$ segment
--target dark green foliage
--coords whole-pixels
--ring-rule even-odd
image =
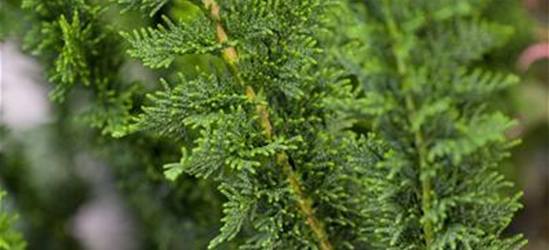
[[[503,179],[498,168],[508,149],[515,142],[507,140],[505,133],[515,123],[486,102],[499,91],[517,82],[517,77],[491,72],[474,65],[482,56],[502,43],[509,32],[508,28],[479,18],[487,1],[413,1],[385,0],[381,1],[355,1],[356,19],[341,19],[361,27],[346,31],[350,38],[340,52],[342,57],[350,58],[349,69],[356,73],[365,89],[363,109],[353,106],[352,111],[366,115],[371,122],[372,129],[379,133],[387,146],[373,180],[372,191],[376,199],[367,204],[371,206],[375,245],[381,249],[518,249],[525,243],[520,236],[508,238],[501,233],[509,224],[515,211],[522,207],[517,201],[521,194],[508,197],[503,194],[511,184]],[[358,56],[352,51],[344,51],[360,45],[364,54]]]
[[[88,192],[84,182],[77,174],[73,157],[76,137],[70,132],[65,120],[61,118],[53,125],[45,126],[35,130],[26,132],[21,138],[16,137],[16,134],[3,131],[2,138],[2,143],[5,147],[0,154],[0,180],[8,193],[14,198],[28,244],[28,249],[40,249],[49,250],[62,249],[73,250],[80,249],[80,245],[70,232],[70,227],[72,216],[87,197]],[[58,175],[47,174],[50,171]]]
[[[142,249],[176,250],[181,249],[203,249],[207,247],[209,238],[214,237],[220,222],[222,197],[216,191],[213,185],[204,181],[198,181],[190,177],[183,177],[172,183],[166,181],[163,172],[162,164],[170,161],[177,152],[173,142],[151,138],[142,134],[138,134],[119,140],[103,139],[95,143],[96,147],[88,150],[98,152],[99,157],[110,164],[118,185],[118,189],[123,195],[125,202],[131,207],[131,211],[140,225]],[[89,139],[94,141],[94,135]],[[198,206],[206,209],[196,209]]]

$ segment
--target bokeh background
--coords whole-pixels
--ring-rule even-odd
[[[83,103],[79,99],[86,94],[76,92],[74,100],[65,105],[51,105],[46,94],[52,88],[45,78],[40,64],[21,50],[22,34],[28,24],[22,17],[19,0],[0,0],[0,78],[1,82],[0,95],[1,134],[0,151],[0,185],[10,193],[9,204],[21,217],[18,226],[24,233],[31,250],[72,250],[203,249],[204,241],[216,235],[221,209],[219,195],[210,184],[196,180],[183,180],[177,183],[167,183],[162,176],[161,163],[172,161],[166,151],[173,147],[161,147],[170,143],[133,138],[116,142],[108,138],[98,139],[97,132],[89,128],[81,121],[73,119]],[[500,49],[486,56],[483,63],[491,67],[512,71],[521,77],[522,83],[511,89],[498,100],[500,106],[520,122],[509,134],[510,138],[521,138],[522,144],[513,149],[513,154],[503,166],[503,171],[524,193],[522,200],[524,206],[509,229],[509,233],[522,232],[530,242],[525,250],[549,250],[549,0],[497,0],[486,12],[487,17],[514,27],[514,36]],[[125,65],[126,74],[138,81],[154,82],[155,76],[137,64]],[[145,26],[148,22],[140,15],[130,14],[118,18],[121,26]],[[176,1],[166,14],[178,18],[187,16],[188,6],[182,1]],[[187,58],[178,65],[182,69],[201,61]],[[199,204],[209,208],[208,214],[186,204]],[[141,152],[127,144],[142,145]]]

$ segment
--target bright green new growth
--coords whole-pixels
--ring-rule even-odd
[[[508,155],[507,149],[516,142],[507,140],[505,133],[515,123],[487,103],[491,96],[517,82],[517,77],[492,72],[474,65],[483,55],[500,44],[509,33],[508,29],[480,18],[483,7],[490,1],[449,1],[437,0],[413,1],[385,0],[381,1],[355,1],[356,20],[347,19],[355,30],[347,30],[352,38],[344,48],[353,48],[352,43],[363,42],[359,45],[366,53],[360,56],[345,51],[340,54],[356,63],[349,63],[349,68],[360,78],[365,90],[365,105],[361,111],[353,106],[352,111],[361,112],[371,119],[373,130],[379,133],[388,148],[376,170],[371,188],[375,199],[368,204],[372,206],[370,215],[375,244],[379,249],[418,250],[460,249],[505,250],[518,249],[526,243],[518,236],[509,238],[503,237],[503,231],[510,223],[514,214],[521,206],[518,202],[519,194],[508,197],[503,194],[511,185],[498,172],[499,162]],[[356,37],[356,30],[365,32]]]
[[[191,54],[209,54],[217,57],[226,65],[214,74],[205,72],[191,80],[183,76],[171,81],[161,80],[164,88],[149,97],[150,103],[138,118],[136,127],[142,130],[151,130],[168,137],[185,139],[189,143],[182,147],[183,155],[180,162],[166,165],[166,176],[173,180],[183,173],[205,178],[213,178],[220,183],[219,189],[228,199],[224,206],[224,225],[219,236],[212,240],[209,247],[213,248],[226,241],[241,239],[240,249],[340,249],[365,248],[367,244],[365,223],[369,213],[363,207],[368,203],[365,170],[372,166],[367,154],[359,156],[364,160],[353,160],[362,149],[352,133],[329,129],[336,127],[335,114],[325,107],[327,101],[350,97],[344,72],[328,63],[315,36],[321,29],[329,2],[316,0],[292,1],[227,0],[219,3],[207,0],[195,2],[202,13],[196,21],[190,23],[166,21],[167,28],[147,29],[124,35],[131,43],[130,53],[152,68],[169,67],[176,57]]]
[[[17,217],[11,215],[6,211],[5,206],[2,201],[6,193],[0,189],[0,250],[21,250],[26,249],[26,244],[21,234],[13,229],[14,224],[17,219]]]

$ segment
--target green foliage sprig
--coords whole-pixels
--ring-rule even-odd
[[[4,191],[0,190],[0,250],[22,250],[26,249],[26,244],[21,234],[14,230],[14,224],[17,219],[17,217],[10,214],[6,211],[5,206],[2,201],[6,194]]]
[[[378,173],[373,176],[373,189],[375,200],[371,201],[375,244],[381,249],[518,249],[526,243],[521,236],[505,237],[502,232],[510,223],[514,214],[521,206],[518,202],[521,194],[508,196],[504,193],[512,184],[504,179],[498,168],[509,147],[517,143],[507,139],[505,134],[515,123],[486,102],[498,92],[517,82],[517,77],[488,71],[474,64],[486,53],[502,43],[509,34],[509,28],[480,19],[483,7],[490,1],[413,1],[386,0],[382,1],[351,1],[357,15],[347,20],[359,27],[346,31],[351,39],[345,42],[347,49],[359,45],[366,54],[359,56],[343,49],[341,55],[348,59],[349,70],[354,71],[364,85],[365,94],[362,111],[355,106],[352,110],[367,116],[374,131],[378,132],[388,148],[377,168]],[[357,36],[356,30],[367,32],[362,36]]]
[[[104,133],[111,133],[120,132],[125,130],[130,117],[129,112],[132,106],[131,96],[133,89],[126,86],[124,82],[118,76],[122,62],[121,47],[121,41],[111,27],[106,24],[103,15],[107,8],[99,3],[83,0],[55,0],[51,1],[29,0],[24,0],[21,7],[30,13],[29,18],[33,24],[26,34],[24,47],[43,61],[50,81],[56,85],[50,94],[51,99],[57,102],[63,102],[70,90],[79,85],[90,88],[92,95],[91,101],[93,108],[88,109],[86,116],[91,125],[101,128]]]
[[[182,76],[175,81],[162,81],[165,88],[150,96],[150,103],[137,119],[136,128],[155,131],[160,135],[186,139],[190,144],[182,146],[183,156],[180,162],[165,165],[167,178],[175,179],[182,173],[218,180],[219,188],[228,200],[224,205],[224,225],[219,236],[212,240],[209,247],[213,248],[240,235],[245,235],[241,249],[325,249],[363,247],[367,245],[363,225],[368,213],[363,208],[367,189],[363,180],[365,166],[347,159],[353,158],[360,147],[352,134],[329,129],[328,124],[334,124],[335,114],[325,107],[329,96],[333,100],[351,95],[343,72],[332,64],[326,63],[315,32],[320,30],[329,1],[224,1],[219,5],[212,0],[193,1],[201,11],[201,16],[192,23],[166,21],[168,28],[149,29],[124,35],[131,43],[130,53],[152,68],[169,67],[176,57],[191,54],[211,54],[226,65],[214,75],[204,72],[193,80]]]

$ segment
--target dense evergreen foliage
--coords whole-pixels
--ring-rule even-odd
[[[349,43],[360,41],[363,55],[349,54],[350,68],[360,80],[365,92],[363,106],[355,109],[367,116],[374,131],[378,133],[389,148],[378,165],[372,189],[376,197],[371,203],[374,218],[375,238],[382,249],[519,249],[524,243],[520,236],[507,238],[501,234],[511,221],[515,211],[521,207],[517,201],[521,194],[506,196],[505,191],[512,184],[504,180],[499,169],[502,159],[508,156],[507,149],[516,142],[507,140],[505,132],[516,123],[497,110],[487,101],[498,92],[517,82],[517,77],[504,73],[494,73],[475,64],[482,56],[502,43],[509,34],[509,28],[482,19],[481,14],[488,1],[414,1],[383,0],[354,3],[357,17],[349,27],[361,27],[362,35]]]
[[[344,72],[327,64],[314,34],[320,30],[325,10],[330,2],[310,0],[296,2],[272,1],[224,1],[219,5],[213,1],[196,2],[201,11],[195,21],[188,23],[166,20],[166,25],[155,29],[147,28],[125,35],[133,46],[128,52],[152,68],[169,67],[176,57],[188,54],[210,54],[218,57],[226,65],[213,74],[205,72],[192,80],[181,75],[172,82],[162,80],[163,89],[150,96],[151,101],[137,120],[136,129],[152,130],[163,136],[183,138],[187,143],[182,146],[183,155],[180,162],[166,165],[166,175],[172,180],[183,172],[199,177],[212,178],[220,182],[219,189],[229,200],[224,204],[224,225],[219,236],[210,242],[210,248],[232,239],[245,227],[249,229],[242,249],[308,249],[312,248],[331,249],[335,246],[365,246],[363,223],[368,216],[363,209],[367,189],[362,181],[364,169],[372,166],[362,165],[347,161],[356,147],[354,136],[331,129],[335,116],[325,106],[326,98],[348,97]]]
[[[30,27],[25,33],[24,48],[40,60],[53,87],[50,96],[56,106],[57,136],[64,137],[58,150],[70,155],[69,166],[79,164],[74,155],[84,151],[108,164],[127,203],[143,226],[144,249],[276,249],[519,250],[525,243],[521,236],[507,236],[504,231],[519,208],[520,194],[509,194],[510,182],[505,181],[498,168],[515,142],[504,135],[515,123],[492,105],[492,98],[518,80],[507,72],[494,72],[482,65],[483,56],[497,49],[513,31],[508,27],[481,18],[484,9],[491,4],[488,0],[447,1],[441,0],[404,1],[400,0],[361,1],[357,0],[70,0],[22,0],[22,11],[28,18]],[[20,235],[12,232],[12,218],[0,214],[0,249],[6,244],[24,249]],[[130,57],[148,68],[147,75],[137,80],[128,76],[135,65]],[[0,169],[8,188],[31,192],[10,178],[9,168]],[[43,249],[79,249],[75,246],[50,244]],[[31,197],[40,195],[28,194],[21,207],[29,206]],[[129,25],[125,17],[141,20]],[[2,29],[1,36],[15,32]],[[81,202],[73,201],[71,211]]]

